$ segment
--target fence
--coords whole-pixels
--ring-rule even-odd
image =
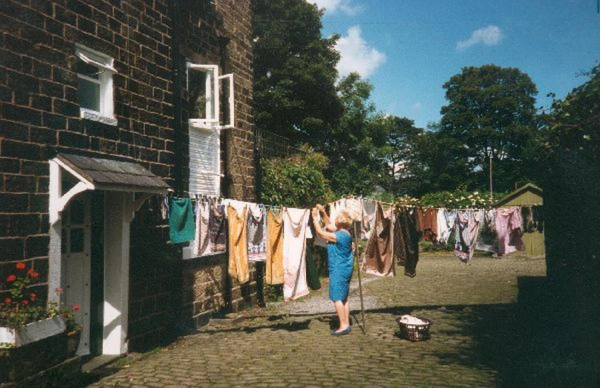
[[[292,146],[290,140],[286,137],[261,129],[255,127],[255,147],[256,155],[259,160],[278,158],[284,158],[299,154],[305,154],[305,152]]]
[[[290,140],[286,137],[261,129],[255,128],[254,134],[255,144],[255,195],[258,201],[261,201],[262,184],[263,178],[262,162],[270,159],[279,158],[286,158],[300,154],[304,154],[306,152],[292,146]]]

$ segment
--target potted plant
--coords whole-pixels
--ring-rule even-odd
[[[52,316],[61,316],[65,322],[65,331],[67,338],[67,353],[69,357],[74,356],[78,347],[80,339],[82,327],[77,322],[74,313],[80,310],[80,304],[74,304],[69,308],[53,302],[50,302],[48,308],[48,314]],[[54,291],[60,295],[63,291],[60,287]]]
[[[15,265],[15,271],[7,276],[2,291],[3,295],[0,300],[0,347],[6,348],[23,346],[63,332],[68,329],[73,337],[80,328],[76,323],[71,309],[67,309],[56,303],[50,303],[48,307],[41,305],[37,293],[29,287],[35,279],[39,278],[39,273],[32,268],[28,268],[25,263],[20,262]]]

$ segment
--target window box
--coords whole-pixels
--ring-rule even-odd
[[[26,345],[33,342],[39,341],[63,332],[66,330],[66,325],[65,320],[61,315],[34,322],[27,324],[20,328],[15,329],[4,327],[0,327],[0,343],[5,345],[8,344],[12,347],[18,347]]]

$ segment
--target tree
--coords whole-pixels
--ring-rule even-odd
[[[552,105],[552,113],[543,117],[546,140],[546,149],[554,153],[564,150],[575,150],[586,154],[591,157],[600,155],[600,65],[596,65],[590,72],[586,74],[589,78],[587,82],[574,89],[562,100],[555,100]]]
[[[561,324],[575,320],[582,323],[567,340],[577,352],[578,359],[589,360],[598,365],[599,357],[597,344],[600,337],[600,306],[597,302],[600,298],[600,255],[600,240],[597,235],[597,226],[600,222],[600,139],[600,65],[596,65],[587,75],[589,79],[585,83],[574,89],[563,99],[554,101],[551,112],[543,118],[545,143],[544,154],[538,169],[543,175],[546,254],[547,273],[549,282],[554,288],[558,311],[568,311],[568,317]]]
[[[375,120],[375,106],[369,100],[372,89],[372,85],[355,73],[352,73],[340,80],[337,90],[343,105],[343,114],[339,123],[320,145],[330,160],[330,167],[327,174],[331,181],[333,190],[339,195],[353,194],[358,195],[370,194],[377,185],[381,185],[386,179],[386,165],[383,155],[386,138],[385,128],[378,126]]]
[[[526,151],[537,135],[535,101],[537,88],[528,75],[515,68],[504,68],[494,65],[485,65],[480,67],[467,67],[444,84],[448,105],[441,108],[442,118],[438,127],[439,142],[444,145],[446,156],[460,157],[466,170],[461,172],[452,170],[452,174],[459,173],[455,182],[468,182],[470,188],[485,189],[488,185],[488,172],[491,160],[493,167],[494,187],[501,191],[513,188],[515,182],[529,178],[525,173],[529,157]],[[461,165],[455,160],[450,160],[456,166]]]
[[[254,72],[254,120],[257,127],[288,137],[295,145],[322,140],[338,122],[342,112],[342,106],[337,94],[335,84],[337,76],[336,64],[339,60],[339,55],[334,48],[338,35],[322,39],[321,32],[321,20],[322,12],[314,5],[302,0],[253,0],[254,36],[253,66]]]
[[[385,134],[385,144],[382,148],[381,153],[387,168],[387,181],[384,187],[395,195],[418,195],[423,193],[423,178],[426,174],[427,167],[424,163],[424,148],[427,144],[428,136],[423,129],[414,126],[414,121],[407,118],[387,115],[381,115],[373,120],[375,125],[381,127]]]

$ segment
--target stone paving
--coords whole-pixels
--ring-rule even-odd
[[[541,334],[537,307],[544,304],[543,284],[545,277],[545,260],[537,258],[510,257],[501,259],[478,257],[468,266],[449,256],[425,256],[420,259],[415,279],[402,276],[383,278],[364,276],[364,294],[367,308],[365,333],[355,321],[360,318],[357,286],[351,292],[351,307],[354,313],[352,334],[344,337],[332,337],[329,332],[336,324],[332,305],[327,300],[327,284],[304,300],[271,304],[265,309],[252,309],[233,319],[215,320],[199,333],[184,337],[175,343],[130,363],[117,372],[94,382],[92,386],[162,387],[167,386],[261,386],[284,387],[307,386],[479,386],[544,386],[556,376],[555,371],[569,367],[568,363],[544,369],[549,357],[561,350],[548,348],[547,333]],[[430,341],[412,342],[398,338],[396,318],[402,314],[421,316],[433,321]]]

